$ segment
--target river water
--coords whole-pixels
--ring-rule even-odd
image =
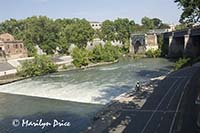
[[[63,132],[78,132],[88,126],[93,115],[104,106],[104,105],[117,96],[125,92],[134,88],[136,81],[147,81],[151,78],[167,74],[172,68],[173,63],[165,59],[137,59],[135,60],[127,59],[115,64],[103,66],[95,67],[84,70],[76,70],[65,72],[61,72],[32,78],[9,84],[0,86],[0,127],[4,127],[4,129],[19,132],[26,131],[33,132],[37,131],[41,132],[47,130]],[[51,121],[53,119],[63,119],[71,123],[71,127],[55,128],[46,128],[42,130],[38,128],[25,127],[12,127],[12,120],[16,118],[20,120],[24,118],[33,120],[42,119]],[[4,130],[0,128],[0,132]]]

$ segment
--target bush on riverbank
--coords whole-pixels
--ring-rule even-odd
[[[161,55],[161,50],[159,49],[155,50],[151,49],[149,50],[145,53],[147,57],[152,58],[160,57]]]
[[[91,61],[91,62],[95,63],[102,62],[112,62],[118,59],[119,59],[120,53],[121,55],[119,47],[115,46],[114,46],[109,42],[104,45],[105,46],[99,45],[95,46],[95,47],[92,52],[93,57]]]
[[[182,68],[190,64],[188,63],[191,63],[191,59],[189,58],[180,58],[177,62],[176,60],[175,67],[174,69],[177,70]]]
[[[37,76],[49,73],[52,73],[57,71],[57,65],[54,64],[52,60],[48,57],[43,55],[44,56],[37,56],[32,60],[26,61],[22,63],[20,68],[18,68],[17,73],[20,76],[24,77],[28,77]]]
[[[77,67],[86,66],[90,64],[91,63],[108,62],[113,62],[118,59],[119,59],[120,55],[121,55],[120,48],[116,46],[114,46],[109,42],[107,42],[104,46],[100,45],[96,45],[94,49],[92,50],[91,51],[83,48],[75,48],[72,53],[73,60],[73,64]]]
[[[88,50],[84,48],[80,48],[76,47],[77,48],[74,48],[72,52],[73,62],[72,63],[77,67],[85,66],[89,65],[90,61],[92,57],[92,55],[91,51]]]
[[[195,57],[191,58],[187,57],[189,58],[180,58],[177,62],[176,60],[175,68],[173,69],[177,70],[187,66],[192,65],[198,62],[200,62],[200,56],[198,57],[193,58]]]

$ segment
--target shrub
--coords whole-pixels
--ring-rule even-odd
[[[43,74],[52,73],[57,71],[57,65],[55,65],[51,59],[48,57],[43,55],[41,56],[34,56],[36,57],[32,60],[26,61],[21,64],[21,68],[20,66],[17,71],[19,71],[16,73],[20,76],[25,77],[34,76],[38,76]]]
[[[120,50],[119,47],[115,46],[114,46],[109,42],[108,42],[103,46],[99,45],[95,46],[95,47],[92,52],[93,57],[91,61],[91,62],[95,63],[104,61],[102,62],[112,62],[118,59],[119,59],[120,54]]]
[[[176,60],[175,67],[174,69],[177,70],[182,68],[186,66],[190,63],[191,63],[191,59],[189,58],[180,58],[177,62]]]
[[[87,66],[89,64],[92,57],[92,53],[90,51],[83,48],[74,48],[72,52],[72,54],[73,62],[72,62],[76,67]]]
[[[160,49],[154,50],[151,49],[149,50],[145,53],[147,57],[154,58],[162,56],[161,55],[161,50]]]
[[[129,40],[126,40],[125,44],[121,47],[120,52],[123,54],[128,54],[129,52],[130,43]]]
[[[115,46],[114,46],[109,42],[104,45],[105,46],[100,45],[96,45],[92,51],[87,50],[83,48],[74,48],[72,52],[73,62],[73,64],[77,67],[86,66],[91,63],[108,62],[112,62],[118,59],[119,59],[120,54],[120,50],[119,47]]]

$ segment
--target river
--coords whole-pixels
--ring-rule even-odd
[[[172,69],[173,63],[165,59],[158,58],[156,59],[126,59],[115,64],[90,68],[83,70],[76,70],[51,74],[27,79],[9,84],[0,86],[0,126],[7,130],[18,132],[26,131],[30,132],[47,131],[66,132],[78,132],[84,129],[90,124],[90,120],[96,112],[103,108],[105,104],[117,96],[129,90],[134,89],[135,84],[138,80],[142,82],[147,81],[151,78],[167,74]],[[38,119],[42,119],[46,121],[52,121],[53,119],[60,120],[65,120],[71,123],[70,127],[66,127],[58,128],[48,127],[42,130],[38,127],[16,127],[12,126],[12,119],[29,119],[33,121]],[[4,129],[0,128],[0,132]]]

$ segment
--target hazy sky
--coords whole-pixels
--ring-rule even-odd
[[[0,0],[0,22],[11,18],[20,19],[28,17],[35,15],[45,15],[51,18],[85,18],[90,21],[103,21],[107,19],[111,19],[112,20],[118,18],[118,17],[123,18],[128,18],[134,20],[138,23],[140,23],[141,18],[145,16],[152,17],[157,17],[167,23],[178,23],[179,17],[182,11],[178,7],[174,0]]]

